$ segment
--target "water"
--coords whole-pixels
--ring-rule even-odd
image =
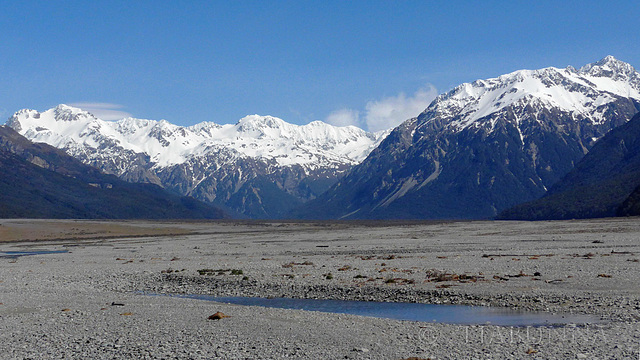
[[[260,306],[274,308],[304,310],[357,315],[402,320],[467,325],[474,325],[487,324],[505,326],[553,326],[571,324],[590,324],[600,322],[599,318],[587,315],[561,314],[556,314],[541,312],[531,312],[519,311],[503,308],[497,308],[481,306],[446,305],[382,302],[331,300],[279,298],[235,297],[217,297],[205,295],[181,295],[181,297],[250,306]]]
[[[37,250],[33,251],[0,251],[0,258],[6,258],[15,259],[22,256],[38,255],[49,254],[68,253],[68,250]]]

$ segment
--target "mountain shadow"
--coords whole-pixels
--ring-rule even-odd
[[[497,219],[539,220],[605,217],[620,215],[640,215],[638,203],[640,180],[640,114],[637,114],[626,124],[614,129],[598,141],[584,158],[576,164],[575,168],[549,190],[548,194],[537,200],[518,205],[502,212]]]

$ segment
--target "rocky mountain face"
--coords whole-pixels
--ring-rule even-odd
[[[107,175],[92,167],[84,164],[60,150],[46,144],[34,144],[8,127],[0,125],[0,218],[62,218],[151,219],[217,219],[227,216],[221,210],[192,198],[178,196],[167,192],[157,185],[128,183],[112,175]]]
[[[320,197],[296,211],[298,217],[312,218],[492,218],[501,211],[517,204],[539,198],[555,183],[568,173],[603,135],[626,122],[640,110],[640,74],[631,66],[610,56],[576,70],[572,67],[517,71],[500,77],[463,84],[437,98],[416,118],[408,120],[395,129],[367,158]]]
[[[640,113],[627,123],[611,131],[598,141],[593,147],[562,180],[552,186],[546,195],[540,199],[518,205],[504,211],[498,216],[502,219],[545,220],[551,219],[558,220],[564,219],[603,217],[621,215],[635,215],[639,208],[640,164]]]
[[[348,170],[367,156],[386,134],[382,133],[373,134],[354,127],[336,127],[317,121],[303,126],[289,124],[275,117],[254,115],[243,118],[237,124],[223,125],[207,122],[188,127],[177,126],[163,120],[159,121],[128,118],[116,122],[104,121],[85,111],[64,105],[42,112],[32,110],[20,110],[6,124],[32,141],[46,143],[63,150],[79,160],[130,182],[147,182],[159,185],[178,194],[191,196],[223,207],[236,215],[257,218],[281,217],[294,207],[316,197],[327,189]]]

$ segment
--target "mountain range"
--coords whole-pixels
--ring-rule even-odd
[[[271,116],[248,115],[235,124],[221,125],[206,121],[186,128],[162,121],[127,118],[115,122],[102,120],[83,110],[62,104],[48,111],[20,110],[6,124],[34,142],[47,143],[63,150],[85,163],[128,181],[154,183],[178,194],[190,196],[222,207],[237,216],[256,218],[269,218],[280,217],[293,208],[321,194],[351,167],[364,159],[386,134],[382,132],[373,134],[352,126],[337,127],[317,121],[301,126],[290,124]]]
[[[629,121],[640,109],[640,74],[630,65],[610,56],[578,69],[571,67],[561,69],[552,67],[539,70],[522,70],[491,79],[465,83],[438,97],[417,117],[406,121],[392,131],[368,157],[321,196],[297,211],[299,216],[305,218],[427,218],[470,219],[493,218],[500,212],[515,205],[541,197],[585,156],[597,140],[611,130]]]
[[[219,219],[227,216],[221,210],[191,198],[178,196],[167,192],[157,185],[129,183],[84,164],[60,150],[46,144],[31,142],[6,126],[0,126],[0,218],[85,218],[118,219],[143,218],[148,219]]]
[[[382,219],[474,219],[493,218],[517,205],[570,190],[587,180],[581,161],[592,149],[603,148],[591,157],[606,160],[611,146],[595,146],[610,131],[626,124],[640,109],[640,74],[629,64],[609,56],[578,69],[571,67],[516,71],[499,77],[462,84],[439,96],[419,115],[386,132],[369,133],[355,127],[336,127],[320,122],[297,126],[271,116],[248,115],[235,124],[221,125],[209,122],[183,127],[160,121],[127,118],[119,121],[104,121],[83,110],[64,105],[45,111],[20,110],[6,124],[32,141],[49,143],[89,165],[128,181],[156,184],[176,194],[187,195],[221,207],[235,216],[257,218]],[[633,189],[626,187],[617,197],[627,197]]]

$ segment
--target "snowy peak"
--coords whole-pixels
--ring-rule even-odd
[[[240,157],[260,158],[269,161],[274,160],[281,166],[298,165],[335,168],[354,164],[362,160],[377,145],[383,134],[368,133],[356,127],[337,127],[318,121],[303,126],[291,124],[272,116],[249,115],[235,124],[219,125],[208,121],[188,127],[177,126],[166,121],[126,118],[115,122],[102,120],[83,110],[63,104],[41,113],[34,110],[19,110],[7,123],[12,128],[34,141],[49,143],[55,147],[85,152],[84,146],[93,149],[117,146],[124,150],[147,155],[158,166],[163,167],[183,163],[195,157],[206,156],[210,153],[223,151],[233,153]]]
[[[58,105],[58,106],[47,111],[42,114],[35,110],[29,109],[23,109],[17,112],[8,120],[7,124],[17,130],[23,125],[34,124],[32,123],[41,122],[39,119],[44,115],[45,117],[52,118],[56,121],[66,122],[85,121],[92,121],[97,119],[91,114],[78,108],[76,108],[63,104]]]
[[[43,142],[58,148],[64,148],[83,143],[96,147],[107,138],[118,141],[114,131],[110,129],[108,123],[98,119],[90,113],[67,105],[62,104],[41,113],[34,110],[22,110],[17,112],[8,120],[7,124],[22,135],[36,142]]]
[[[632,76],[637,73],[634,67],[629,64],[619,60],[610,55],[597,62],[585,65],[579,71],[579,73],[600,77],[608,77],[615,80],[626,77]]]
[[[291,124],[289,124],[278,118],[270,116],[261,116],[256,114],[247,116],[239,120],[236,125],[239,131],[249,131],[269,129],[282,129]]]
[[[629,98],[640,100],[640,75],[631,65],[618,60],[610,55],[599,61],[585,66],[578,70],[570,66],[564,69],[551,67],[537,70],[520,70],[494,78],[462,84],[445,94],[438,96],[423,113],[430,119],[459,130],[466,128],[481,119],[497,112],[512,104],[538,103],[550,108],[554,108],[583,117],[590,117],[595,123],[603,121],[597,110],[601,106],[612,102],[619,98]]]
[[[352,141],[356,141],[360,138],[368,138],[375,141],[379,136],[375,134],[367,132],[354,126],[338,127],[330,125],[321,121],[314,121],[304,125],[297,125],[288,123],[278,118],[270,116],[251,115],[245,117],[232,127],[224,124],[222,127],[232,128],[236,135],[242,137],[251,137],[277,139],[289,139],[309,142],[346,143]]]
[[[269,138],[273,139],[282,138],[290,138],[295,136],[297,126],[287,123],[280,119],[270,116],[251,115],[243,118],[238,121],[233,128],[236,133],[242,137],[263,138]]]
[[[52,110],[57,121],[70,121],[93,120],[97,120],[93,115],[86,111],[82,110],[78,108],[72,107],[65,104],[60,104]]]

